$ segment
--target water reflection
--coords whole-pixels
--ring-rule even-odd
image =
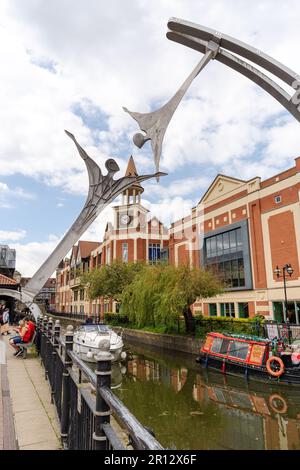
[[[300,449],[300,392],[276,387],[271,388],[263,384],[247,387],[243,379],[225,378],[221,374],[204,371],[190,357],[169,355],[139,348],[135,346],[130,346],[129,357],[126,364],[126,376],[120,372],[122,365],[118,366],[120,384],[116,390],[117,394],[142,423],[154,430],[158,439],[164,447],[171,449],[238,449],[267,450]]]

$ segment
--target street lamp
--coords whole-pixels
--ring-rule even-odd
[[[285,307],[286,321],[287,319],[287,297],[286,278],[286,274],[287,274],[291,277],[294,271],[294,270],[291,265],[292,264],[285,264],[281,270],[277,265],[274,271],[274,274],[276,274],[277,278],[281,277],[281,273],[284,273],[282,274],[284,285],[284,289],[285,301],[284,303]]]

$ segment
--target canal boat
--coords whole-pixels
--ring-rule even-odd
[[[113,362],[126,359],[126,353],[123,349],[124,345],[122,338],[122,335],[116,333],[106,325],[102,324],[84,324],[77,329],[74,333],[74,346],[73,344],[74,351],[83,361],[90,362],[96,362],[96,356],[105,350],[108,340],[109,342],[109,350],[112,356],[112,360]]]
[[[298,342],[293,346],[285,347],[283,342],[279,342],[276,346],[276,354],[274,354],[274,343],[270,340],[248,335],[223,334],[223,333],[212,332],[207,334],[206,340],[200,350],[200,355],[196,360],[206,368],[216,370],[224,374],[238,376],[243,375],[248,380],[252,380],[283,385],[296,386],[300,387],[300,348]]]

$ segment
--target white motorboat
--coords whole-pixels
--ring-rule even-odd
[[[86,324],[79,327],[74,333],[74,338],[73,351],[83,360],[89,362],[96,362],[95,356],[104,351],[107,347],[107,341],[109,341],[109,350],[112,356],[112,361],[118,361],[126,359],[126,353],[123,349],[124,345],[122,338],[122,336],[116,333],[106,325],[102,324]]]

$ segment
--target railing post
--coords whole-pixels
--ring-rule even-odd
[[[43,316],[42,325],[41,344],[41,364],[43,363],[45,366],[45,359],[46,341],[46,335],[48,319],[47,315]]]
[[[39,355],[40,355],[40,351],[41,337],[41,322],[42,320],[40,314],[37,318],[36,332],[36,339],[35,343],[38,354]]]
[[[47,380],[49,377],[49,373],[51,365],[52,356],[50,353],[51,340],[52,330],[53,321],[51,317],[48,320],[45,334],[46,336],[45,351],[46,355],[45,362],[45,379]]]
[[[112,356],[109,351],[110,347],[110,343],[107,339],[101,341],[101,353],[96,356],[97,363],[96,374],[97,379],[96,396],[96,406],[93,437],[95,450],[103,450],[107,449],[107,439],[102,427],[104,423],[110,423],[110,418],[111,410],[102,397],[100,393],[101,386],[111,388],[111,362]]]
[[[59,345],[58,338],[59,340],[60,333],[60,329],[61,329],[59,320],[55,320],[53,339],[52,360],[52,373],[51,394],[51,403],[54,403],[55,387],[55,372],[57,357],[58,353],[57,352]]]
[[[65,446],[68,435],[69,423],[70,396],[70,375],[69,370],[72,366],[72,361],[68,355],[68,351],[72,351],[73,347],[73,326],[69,325],[66,332],[65,337],[65,345],[66,345],[64,353],[64,363],[63,380],[62,387],[63,391],[62,398],[61,421],[61,436],[62,442]]]

